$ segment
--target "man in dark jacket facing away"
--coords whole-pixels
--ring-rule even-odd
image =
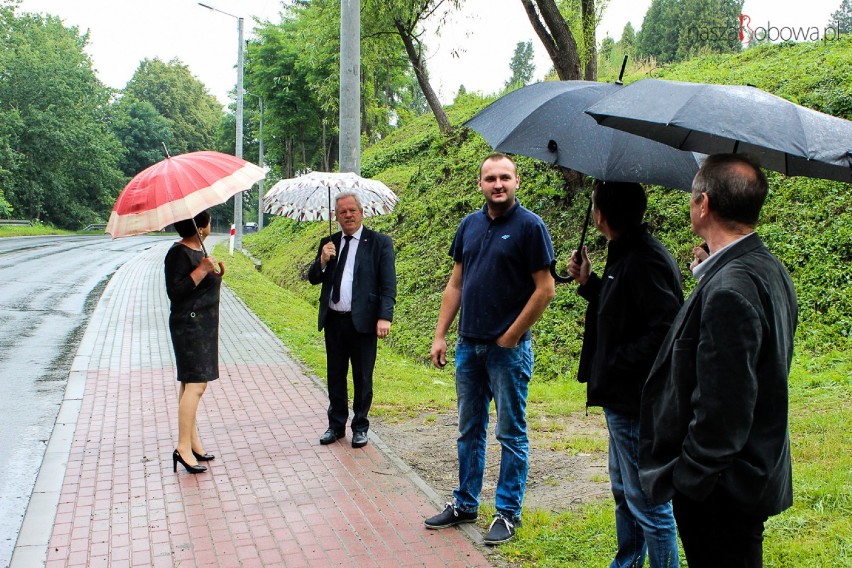
[[[656,502],[671,501],[689,567],[761,567],[764,523],[768,515],[777,514],[792,505],[791,459],[788,426],[788,382],[797,318],[797,301],[792,282],[782,264],[768,251],[754,230],[768,190],[766,179],[757,164],[741,155],[726,154],[708,157],[693,180],[690,214],[693,231],[707,242],[710,255],[693,269],[698,284],[677,316],[661,348],[642,393],[640,436],[640,478],[645,492]]]
[[[611,568],[642,566],[647,551],[650,568],[676,568],[679,562],[677,536],[670,502],[655,504],[649,501],[639,482],[638,453],[640,396],[649,371],[664,338],[683,301],[680,273],[675,261],[662,244],[649,233],[642,220],[648,201],[641,185],[634,183],[608,183],[596,181],[593,187],[592,201],[595,226],[609,240],[606,266],[601,278],[594,274],[584,247],[579,265],[574,252],[568,267],[569,272],[579,283],[578,293],[589,302],[578,375],[579,381],[587,383],[587,406],[603,406],[609,432],[609,471],[616,508],[616,528],[618,547]]]

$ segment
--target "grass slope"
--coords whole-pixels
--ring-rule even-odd
[[[795,283],[801,308],[795,363],[790,381],[795,507],[767,523],[766,566],[835,566],[852,564],[850,506],[852,471],[849,409],[852,396],[852,289],[852,214],[848,205],[849,186],[838,183],[770,175],[771,190],[758,230],[771,250],[785,263]],[[477,163],[491,150],[479,136],[460,125],[491,100],[465,94],[448,111],[456,133],[442,138],[430,116],[417,117],[362,154],[362,175],[385,181],[401,198],[393,214],[368,221],[373,228],[392,235],[397,253],[398,289],[397,309],[391,336],[383,344],[376,380],[376,414],[393,420],[455,405],[451,373],[434,371],[426,363],[442,291],[452,267],[447,251],[458,221],[483,203],[475,185]],[[324,223],[304,225],[277,218],[268,228],[245,239],[246,246],[263,260],[263,275],[238,261],[231,263],[226,280],[317,375],[324,375],[324,352],[315,323],[318,289],[307,284],[306,273],[320,237],[329,229]],[[735,55],[701,57],[654,72],[654,76],[682,80],[727,83],[751,83],[792,100],[832,114],[852,119],[852,81],[848,63],[852,58],[852,37],[813,44],[765,46]],[[546,417],[584,411],[585,390],[574,381],[585,307],[570,285],[558,287],[556,298],[534,330],[537,372],[531,387],[529,412],[530,424]],[[606,564],[614,549],[614,523],[610,503],[561,514],[528,510],[518,541],[499,549],[510,561],[533,566],[586,566]],[[557,171],[542,162],[520,157],[522,184],[518,196],[523,204],[542,216],[550,229],[558,256],[564,260],[575,246],[587,201],[587,191],[568,188]],[[689,230],[686,193],[650,187],[647,222],[684,267],[696,238]],[[590,246],[593,265],[601,269],[605,260],[604,242],[592,236]],[[690,275],[684,274],[687,290],[694,286]]]

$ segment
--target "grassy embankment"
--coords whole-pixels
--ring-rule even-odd
[[[765,566],[836,566],[852,564],[852,552],[850,406],[852,402],[852,274],[852,214],[848,205],[849,187],[844,184],[771,175],[771,191],[757,231],[786,265],[796,284],[801,309],[795,361],[790,383],[795,503],[792,509],[768,521],[765,545]],[[429,116],[417,118],[377,145],[363,150],[362,175],[379,178],[400,194],[401,202],[393,214],[369,221],[374,228],[393,235],[397,256],[399,297],[392,335],[381,347],[376,378],[374,414],[384,420],[417,419],[428,425],[435,413],[455,407],[452,371],[435,371],[426,362],[442,290],[452,266],[446,252],[459,219],[482,204],[474,183],[477,162],[490,150],[481,137],[459,126],[492,99],[468,94],[447,110],[457,130],[451,137],[440,137]],[[239,255],[230,262],[226,281],[315,374],[324,376],[322,337],[316,330],[317,290],[304,278],[326,224],[301,225],[279,218],[259,234],[246,237],[246,246],[265,263],[262,275]],[[654,76],[672,79],[726,83],[751,83],[809,106],[852,120],[852,78],[847,67],[852,54],[852,37],[840,41],[796,46],[768,46],[735,56],[708,56],[657,72]],[[556,298],[535,329],[536,376],[531,386],[529,412],[531,435],[547,441],[555,417],[584,412],[584,389],[573,380],[582,332],[583,305],[570,285],[559,287]],[[524,566],[605,566],[614,550],[614,522],[610,503],[605,501],[562,513],[528,510],[517,540],[499,549],[507,560]],[[564,260],[575,245],[587,198],[585,192],[566,191],[558,173],[544,163],[520,158],[522,181],[519,199],[543,217],[551,230],[558,256]],[[686,194],[652,187],[647,222],[683,266],[695,237],[689,232]],[[606,440],[578,436],[568,439],[569,450],[606,452]],[[606,257],[602,241],[591,239],[592,264],[601,268]],[[599,412],[583,419],[600,420]]]
[[[0,225],[0,238],[7,237],[33,236],[46,235],[73,234],[76,232],[57,229],[49,225],[37,224],[32,226]]]

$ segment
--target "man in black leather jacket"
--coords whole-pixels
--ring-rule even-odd
[[[574,254],[567,270],[579,283],[578,293],[589,302],[578,374],[579,381],[587,383],[587,406],[603,406],[609,432],[609,471],[616,508],[616,529],[618,545],[613,566],[640,566],[647,552],[650,567],[677,567],[679,562],[677,536],[670,502],[655,504],[649,501],[639,482],[638,453],[640,396],[649,371],[664,338],[683,301],[680,273],[675,261],[662,244],[649,233],[643,222],[647,201],[643,188],[637,183],[608,183],[596,181],[593,188],[593,213],[596,226],[609,242],[606,266],[601,277],[593,273],[585,248],[582,252],[579,265]]]

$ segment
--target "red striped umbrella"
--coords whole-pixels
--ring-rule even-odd
[[[265,177],[267,171],[238,157],[212,151],[199,151],[166,158],[136,175],[121,192],[116,201],[105,231],[116,238],[157,231],[177,221],[188,219],[213,206],[223,203],[238,192],[250,189],[256,183]]]

